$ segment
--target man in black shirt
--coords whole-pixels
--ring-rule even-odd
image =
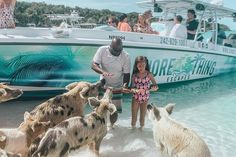
[[[190,40],[194,40],[198,26],[199,23],[197,22],[195,18],[196,18],[196,15],[194,10],[190,9],[188,11],[187,17],[188,15],[187,24],[186,22],[187,32],[187,39]]]

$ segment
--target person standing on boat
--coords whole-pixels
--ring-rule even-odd
[[[226,40],[226,35],[224,30],[222,29],[220,24],[218,22],[217,27],[217,31],[218,29],[217,34],[217,44],[222,45],[223,45],[223,42],[225,38]]]
[[[149,31],[144,32],[146,33],[159,35],[159,32],[155,31],[152,29],[150,21],[152,17],[153,17],[152,12],[151,10],[148,10],[146,11],[141,15],[138,17],[138,20],[140,20],[140,17],[144,19],[145,29]]]
[[[187,30],[185,26],[181,24],[182,20],[183,20],[182,16],[178,15],[174,18],[174,25],[170,32],[169,37],[182,39],[186,39],[187,37]]]
[[[14,9],[16,1],[17,0],[0,0],[0,29],[3,28],[15,28],[14,15]]]
[[[111,126],[112,127],[117,120],[118,118],[118,114],[117,114],[122,112],[122,93],[126,93],[130,91],[126,88],[129,84],[130,78],[130,70],[131,62],[128,53],[127,53],[123,50],[123,46],[122,41],[120,38],[114,38],[109,46],[102,46],[99,48],[94,56],[93,61],[91,67],[94,71],[101,75],[101,79],[105,79],[105,88],[108,87],[112,87],[113,89],[113,98],[112,102],[116,105],[117,110],[116,114],[114,114],[110,116]]]
[[[198,26],[199,23],[198,22],[196,19],[196,14],[194,10],[193,9],[189,9],[187,15],[188,18],[186,23],[187,31],[187,39],[190,40],[194,40]]]
[[[158,32],[154,31],[153,30],[150,25],[146,23],[146,20],[144,16],[143,15],[139,15],[138,17],[138,21],[137,24],[134,25],[133,30],[135,32],[143,33],[152,34],[159,34]]]
[[[147,24],[151,26],[150,21],[150,20],[152,17],[152,11],[150,10],[148,10],[144,12],[143,15],[144,19],[145,19]]]

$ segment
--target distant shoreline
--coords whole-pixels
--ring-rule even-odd
[[[105,9],[101,10],[95,9],[81,8],[77,6],[75,7],[70,7],[63,5],[54,5],[48,4],[44,2],[27,2],[23,1],[21,2],[17,1],[15,11],[16,26],[27,27],[28,23],[34,24],[38,27],[46,27],[57,26],[63,21],[61,20],[56,21],[52,21],[45,15],[50,14],[70,14],[73,10],[79,13],[79,16],[85,17],[81,20],[81,23],[91,23],[102,24],[106,24],[109,16],[114,16],[118,17],[123,13],[121,12],[110,11],[109,9]],[[128,13],[128,19],[131,25],[133,25],[137,22],[138,13],[134,12],[130,13]]]

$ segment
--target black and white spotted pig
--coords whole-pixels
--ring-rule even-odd
[[[70,151],[73,150],[78,149],[82,146],[89,144],[92,151],[94,151],[97,156],[99,156],[99,149],[101,142],[107,133],[107,128],[106,121],[107,113],[108,111],[113,114],[116,110],[115,105],[111,103],[112,91],[111,89],[107,89],[106,92],[101,100],[94,98],[89,99],[92,106],[95,106],[95,110],[91,113],[83,117],[73,117],[66,120],[62,122],[55,127],[48,130],[44,137],[42,139],[38,148],[32,157],[67,157]]]

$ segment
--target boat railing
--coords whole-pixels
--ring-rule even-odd
[[[62,42],[77,43],[81,42],[85,43],[87,42],[91,43],[104,45],[109,44],[112,39],[116,37],[121,38],[124,42],[124,44],[130,47],[147,47],[154,48],[161,47],[159,48],[178,49],[189,51],[204,52],[225,54],[233,56],[236,56],[236,49],[234,48],[227,47],[220,45],[216,45],[210,42],[205,42],[190,40],[183,39],[171,38],[167,36],[161,36],[152,34],[148,34],[131,32],[109,31],[99,30],[86,29],[72,28],[70,30],[71,32],[68,38],[60,38],[60,40],[52,34],[52,30],[49,28],[17,28],[15,29],[10,29],[0,30],[0,42],[9,42],[13,39],[17,40],[22,39],[28,42],[35,42],[39,40],[42,42],[47,42],[43,39],[47,39],[51,42]],[[36,39],[34,40],[31,39]]]

